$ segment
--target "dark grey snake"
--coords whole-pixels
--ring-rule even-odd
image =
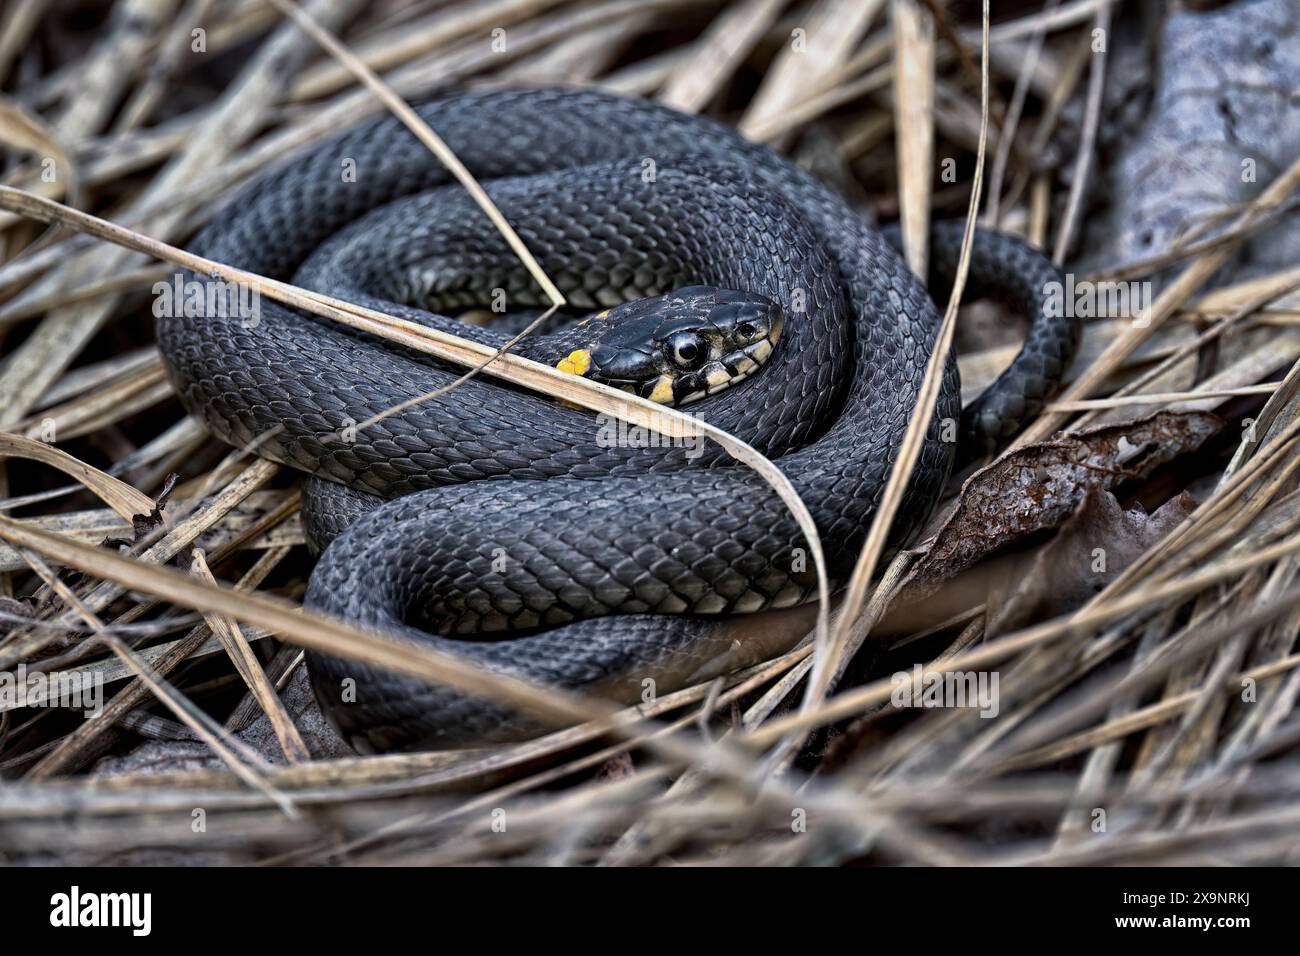
[[[307,604],[366,626],[396,632],[536,681],[634,699],[651,680],[660,693],[702,672],[718,650],[723,616],[806,601],[816,581],[797,525],[767,483],[714,446],[647,447],[644,440],[606,441],[594,416],[482,376],[358,430],[354,426],[453,380],[462,370],[263,300],[258,323],[175,314],[158,320],[159,341],[184,404],[224,439],[309,473],[305,510],[310,538],[325,550],[311,578]],[[708,120],[593,91],[543,89],[467,93],[423,105],[418,111],[482,183],[573,306],[613,312],[519,343],[520,354],[556,365],[602,348],[610,366],[627,366],[628,330],[667,321],[673,349],[656,339],[639,350],[646,360],[697,368],[729,351],[728,372],[753,370],[734,350],[785,329],[762,370],[689,408],[775,458],[815,517],[833,577],[843,578],[863,539],[910,415],[938,324],[935,306],[888,240],[830,190],[774,152]],[[546,304],[517,259],[439,162],[392,117],[367,122],[262,177],[213,219],[191,246],[197,253],[499,346],[505,333],[429,314],[504,297],[512,311]],[[312,685],[326,713],[358,750],[416,749],[507,739],[536,731],[528,721],[487,702],[352,662],[310,654]],[[1016,361],[961,419],[961,445],[967,453],[985,453],[1036,413],[1060,379],[1078,340],[1074,320],[1042,313],[1044,285],[1061,277],[1043,257],[1013,238],[980,231],[974,246],[970,292],[1005,298],[1030,318],[1028,337]],[[900,542],[927,517],[952,467],[960,397],[955,362],[949,360],[935,416],[893,535]],[[931,252],[936,277],[952,272],[961,227],[936,227]],[[672,338],[702,303],[709,337]]]

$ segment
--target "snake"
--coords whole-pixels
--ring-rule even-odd
[[[213,215],[188,245],[198,255],[495,347],[682,409],[748,443],[782,470],[814,518],[832,585],[842,586],[863,544],[917,402],[941,322],[926,285],[906,265],[899,238],[793,162],[722,123],[638,98],[574,87],[459,90],[415,107],[487,193],[568,304],[528,335],[516,336],[509,322],[529,320],[552,301],[468,193],[411,131],[390,115],[366,119],[262,173]],[[265,298],[252,317],[173,308],[157,317],[157,339],[182,405],[222,440],[302,472],[305,534],[319,556],[306,587],[306,607],[539,684],[634,704],[747,660],[728,623],[763,610],[800,606],[817,596],[817,579],[803,531],[767,480],[709,440],[674,439],[534,393],[502,377],[463,377],[464,368]],[[890,548],[901,546],[931,514],[955,463],[990,454],[1039,412],[1061,381],[1080,338],[1076,320],[1044,309],[1044,290],[1062,274],[1033,247],[1009,235],[979,228],[971,241],[966,298],[997,298],[1028,320],[1023,345],[1007,369],[963,413],[955,357],[945,358],[935,406],[890,533]],[[524,739],[543,728],[508,705],[351,659],[307,651],[311,688],[329,721],[358,753],[457,748]],[[927,280],[936,289],[956,272],[965,224],[932,224]],[[182,270],[186,283],[214,279]]]

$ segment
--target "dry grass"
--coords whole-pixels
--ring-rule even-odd
[[[1222,411],[1222,440],[1122,488],[1124,500],[1158,504],[1189,487],[1199,500],[1189,516],[1081,603],[1008,626],[997,591],[966,596],[942,621],[906,614],[921,543],[880,570],[884,537],[930,412],[923,401],[849,591],[816,630],[812,614],[757,625],[810,631],[794,651],[628,710],[530,685],[302,610],[299,601],[309,566],[297,513],[296,477],[248,450],[231,452],[182,415],[151,342],[147,291],[220,202],[274,159],[370,114],[453,86],[493,82],[591,83],[721,117],[753,137],[812,158],[850,189],[902,214],[912,262],[922,262],[929,217],[981,212],[1067,261],[1083,220],[1091,150],[1080,150],[1070,175],[1037,162],[1068,104],[1080,105],[1085,144],[1097,135],[1105,60],[1088,56],[1091,30],[1113,18],[1107,2],[1030,5],[988,30],[951,20],[945,5],[917,0],[491,0],[444,3],[319,0],[302,8],[343,47],[282,19],[287,1],[115,0],[117,15],[90,44],[50,6],[20,0],[0,12],[0,141],[16,152],[0,193],[0,668],[98,675],[113,694],[101,716],[87,721],[47,707],[0,711],[0,858],[15,861],[745,864],[872,863],[1289,863],[1300,850],[1297,694],[1300,690],[1300,494],[1300,335],[1286,299],[1300,283],[1297,271],[1202,291],[1228,252],[1295,194],[1300,161],[1227,219],[1231,228],[1208,243],[1193,235],[1146,267],[1182,267],[1140,326],[1122,318],[1091,321],[1068,388],[1017,444],[1161,409]],[[312,759],[305,717],[287,706],[303,647],[361,658],[508,703],[565,729],[519,745],[467,752]],[[655,427],[679,427],[662,410],[549,369],[286,285],[225,270],[268,295],[562,399]],[[1000,713],[891,707],[899,671],[996,673]],[[1008,360],[1006,343],[980,340],[962,358],[963,386],[976,391]],[[177,757],[95,773],[98,758],[132,753],[144,737]],[[800,507],[778,471],[733,437],[710,434]],[[933,170],[955,155],[966,178],[936,191]],[[263,714],[270,731],[256,747],[242,731]],[[204,61],[191,53],[194,26],[205,29]],[[955,305],[945,313],[941,347],[954,337]],[[135,521],[162,498],[161,521]]]

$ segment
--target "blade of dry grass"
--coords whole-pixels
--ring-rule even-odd
[[[740,64],[774,23],[787,0],[742,0],[742,2],[725,7],[701,37],[696,41],[688,59],[681,68],[673,71],[660,95],[662,102],[684,112],[697,112],[705,108],[731,78]]]
[[[443,164],[469,193],[551,301],[554,306],[564,306],[565,299],[537,262],[518,235],[475,179],[443,141],[396,92],[360,59],[350,52],[337,38],[292,0],[269,0],[275,7],[343,65],[377,97]]]
[[[33,168],[22,184],[52,197],[65,196],[69,205],[80,207],[83,203],[77,168],[68,155],[56,132],[20,104],[0,95],[0,143],[17,150],[35,153],[40,160],[39,173]],[[12,226],[17,220],[10,216],[0,216],[0,231]],[[22,181],[12,177],[8,177],[13,181]]]
[[[929,216],[934,157],[935,65],[936,54],[934,19],[916,0],[894,0],[891,5],[895,42],[895,79],[894,114],[902,230],[906,262],[924,284],[928,278]]]
[[[771,67],[766,72],[762,83],[737,127],[745,135],[756,139],[760,130],[819,85],[845,61],[883,6],[884,0],[819,0],[806,12],[806,18],[798,27]]]
[[[62,471],[99,498],[128,522],[137,514],[148,514],[153,508],[153,501],[129,485],[79,460],[58,448],[26,437],[0,432],[0,460],[17,457],[39,462]]]
[[[1101,114],[1101,106],[1105,83],[1107,53],[1110,40],[1111,4],[1107,2],[1101,5],[1097,12],[1092,33],[1094,42],[1082,134],[1065,214],[1058,232],[1052,259],[1058,266],[1063,264],[1074,240],[1085,190],[1088,184]],[[1100,35],[1101,49],[1096,48],[1095,40]]]
[[[210,613],[205,618],[209,628],[222,644],[239,674],[270,721],[285,758],[290,764],[310,760],[311,756],[306,745],[234,618]],[[208,584],[216,586],[217,582],[209,569],[202,549],[192,549],[191,572]]]
[[[970,249],[980,202],[988,120],[988,49],[989,12],[987,0],[983,7],[982,78],[982,113],[980,145],[963,241],[952,291],[930,355],[914,409],[864,544],[846,589],[841,612],[832,635],[815,659],[801,711],[804,715],[817,709],[848,656],[860,641],[852,632],[886,543],[889,530],[899,507],[934,413],[934,407],[954,335],[956,314],[969,270]]]

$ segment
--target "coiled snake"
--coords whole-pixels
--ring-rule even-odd
[[[173,314],[158,319],[158,339],[183,403],[221,438],[311,474],[304,506],[310,537],[323,551],[306,598],[313,608],[428,643],[543,683],[627,697],[652,678],[661,692],[695,674],[716,652],[721,617],[807,601],[816,584],[798,527],[769,485],[711,444],[666,448],[608,428],[589,414],[482,376],[360,429],[354,426],[454,380],[462,370],[264,300],[256,323]],[[629,364],[654,364],[650,385],[627,385],[657,398],[683,399],[681,377],[710,365],[687,392],[715,391],[689,408],[775,459],[815,517],[833,576],[843,576],[857,555],[912,410],[938,325],[935,306],[886,238],[829,189],[777,154],[710,120],[591,90],[523,89],[465,93],[425,104],[418,110],[479,180],[574,307],[612,312],[519,343],[520,354],[589,374],[592,356],[626,386]],[[437,160],[394,117],[371,120],[263,176],[220,212],[190,246],[205,256],[499,346],[506,334],[432,314],[504,297],[512,311],[547,304],[505,243]],[[440,747],[520,737],[537,729],[505,708],[440,687],[313,653],[308,660],[317,698],[340,731],[362,751]],[[1005,298],[1031,320],[1024,347],[1012,365],[960,420],[963,450],[984,453],[1034,415],[1060,378],[1078,340],[1073,320],[1043,313],[1044,284],[1061,278],[1049,262],[1015,239],[980,231],[974,246],[969,291]],[[957,372],[949,360],[934,418],[893,533],[899,542],[926,518],[951,468],[956,444],[942,430],[960,416]],[[953,269],[961,229],[936,227],[931,253],[937,277]]]

